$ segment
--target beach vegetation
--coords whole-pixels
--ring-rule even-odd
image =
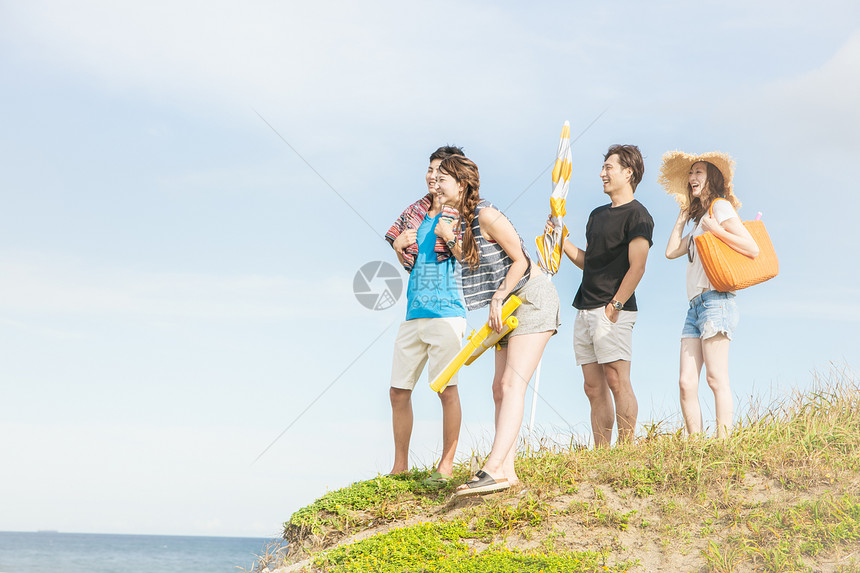
[[[395,477],[380,476],[330,493],[295,513],[284,526],[290,551],[281,563],[293,563],[300,570],[330,573],[360,571],[546,571],[650,571],[659,566],[666,570],[722,572],[763,571],[779,572],[819,570],[860,573],[860,386],[847,369],[835,369],[826,376],[818,376],[809,390],[792,392],[769,403],[756,402],[745,406],[743,416],[728,437],[686,436],[682,426],[663,421],[649,424],[634,443],[595,450],[573,442],[564,446],[524,447],[517,467],[522,483],[506,491],[472,498],[452,497],[454,487],[469,478],[468,462],[456,468],[454,482],[436,490],[421,483],[430,472],[418,469]]]

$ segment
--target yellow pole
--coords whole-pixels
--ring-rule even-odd
[[[437,392],[442,392],[448,384],[455,373],[467,362],[474,352],[480,348],[482,343],[494,332],[487,322],[477,333],[474,332],[468,337],[468,341],[458,354],[450,361],[436,379],[431,382],[430,387]],[[511,314],[521,303],[520,299],[514,295],[511,295],[502,307],[502,320],[506,321]],[[481,350],[476,357],[480,355],[484,351]]]

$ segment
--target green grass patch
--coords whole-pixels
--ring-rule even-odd
[[[483,550],[475,550],[463,540],[483,538],[492,530],[471,528],[462,520],[449,523],[429,523],[399,529],[358,542],[346,547],[340,547],[314,559],[314,566],[327,573],[364,573],[370,571],[381,573],[562,573],[620,573],[628,571],[633,564],[628,562],[607,567],[605,555],[598,552],[567,552],[517,551],[495,543]]]
[[[532,496],[528,496],[515,505],[502,501],[485,505],[474,511],[476,527],[479,531],[492,531],[500,533],[505,533],[518,529],[535,528],[546,521],[554,512],[547,503]]]
[[[294,513],[285,525],[285,538],[292,541],[309,534],[320,536],[333,529],[340,532],[344,532],[357,525],[378,520],[387,521],[408,516],[407,502],[413,502],[417,505],[421,505],[421,493],[427,494],[429,498],[444,498],[444,493],[424,487],[421,482],[429,473],[416,471],[394,477],[380,476],[373,479],[354,483],[347,487],[327,493],[311,505],[305,507]]]

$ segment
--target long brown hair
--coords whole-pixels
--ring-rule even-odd
[[[462,240],[462,253],[463,261],[473,270],[479,266],[479,254],[477,242],[472,231],[472,225],[475,215],[475,208],[481,199],[479,194],[480,182],[478,167],[474,162],[463,156],[451,155],[441,162],[439,170],[452,177],[456,182],[464,187],[461,193],[458,208],[461,220],[466,222]]]
[[[739,203],[733,194],[729,194],[726,190],[725,179],[721,171],[713,164],[707,161],[697,161],[691,165],[691,169],[697,163],[703,163],[706,167],[706,185],[700,197],[694,197],[692,194],[692,189],[688,181],[686,188],[689,208],[687,210],[688,217],[697,224],[708,211],[713,201],[719,198],[728,199],[734,208],[738,207]]]

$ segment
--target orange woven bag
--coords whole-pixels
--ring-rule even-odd
[[[742,222],[759,247],[759,256],[752,258],[737,252],[710,232],[695,237],[695,245],[706,274],[716,291],[729,292],[745,288],[766,281],[778,275],[779,269],[778,260],[771,241],[763,222],[757,220]],[[713,202],[709,211],[713,215]]]

